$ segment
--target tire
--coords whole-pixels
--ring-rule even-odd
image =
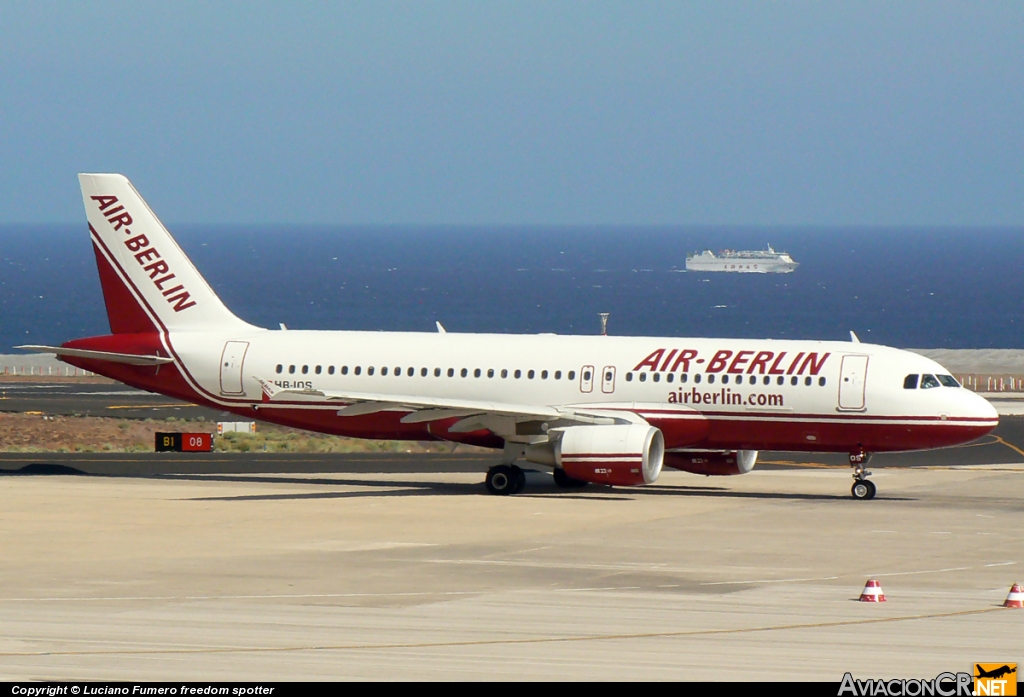
[[[522,491],[526,484],[526,474],[522,469],[514,465],[510,467],[515,477],[515,483],[512,494],[517,494]]]
[[[496,495],[508,495],[515,493],[519,480],[512,467],[507,465],[499,465],[489,469],[485,480],[485,484],[489,492]]]
[[[557,486],[564,488],[578,488],[586,486],[588,482],[573,478],[566,474],[564,470],[560,468],[556,468],[553,473],[553,477]]]
[[[866,480],[855,481],[851,489],[852,497],[858,500],[868,500],[873,499],[877,491],[876,487],[872,481],[864,479]]]

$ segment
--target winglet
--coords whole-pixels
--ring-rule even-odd
[[[252,376],[260,383],[262,390],[262,396],[261,401],[265,403],[271,401],[275,395],[281,390],[272,383],[257,376]]]
[[[438,333],[443,334],[447,333],[445,329],[438,320],[435,322],[438,332]]]
[[[861,343],[858,337],[855,333],[855,332],[851,330],[850,332],[851,342],[854,343]]]

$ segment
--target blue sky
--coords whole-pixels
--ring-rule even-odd
[[[118,171],[128,175],[164,221],[202,223],[932,225],[1024,225],[1024,3],[960,2],[473,2],[198,3],[34,2],[0,5],[0,222],[79,222],[84,220],[75,174],[80,171]]]

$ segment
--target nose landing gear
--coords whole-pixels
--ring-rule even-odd
[[[850,463],[853,468],[853,475],[854,481],[851,491],[853,498],[860,500],[868,500],[873,499],[877,491],[875,484],[867,478],[872,473],[865,468],[870,458],[870,454],[861,449],[850,453],[849,458]]]

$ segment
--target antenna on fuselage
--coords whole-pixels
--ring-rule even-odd
[[[607,336],[607,329],[608,319],[611,313],[605,312],[599,313],[601,324],[601,336]]]

